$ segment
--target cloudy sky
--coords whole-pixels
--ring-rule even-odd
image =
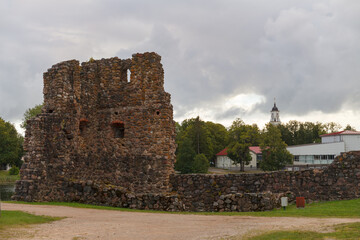
[[[217,0],[181,1],[139,0],[63,0],[59,1],[45,0],[2,0],[0,6],[0,117],[16,124],[20,123],[24,110],[42,102],[42,74],[55,63],[71,59],[86,61],[91,57],[96,59],[117,56],[121,58],[130,58],[132,54],[137,52],[154,51],[161,55],[165,73],[165,90],[171,94],[175,120],[179,121],[199,115],[202,119],[221,123],[228,127],[235,118],[240,117],[248,124],[257,123],[261,128],[269,119],[275,96],[282,123],[290,120],[327,122],[334,121],[345,127],[348,123],[360,130],[360,0],[316,0]]]

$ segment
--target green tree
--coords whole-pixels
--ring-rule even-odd
[[[262,160],[260,163],[260,168],[265,171],[270,171],[279,170],[285,167],[286,164],[293,164],[293,156],[288,152],[286,148],[286,143],[282,139],[280,130],[275,126],[271,124],[267,124],[266,129],[263,135],[262,143],[260,145],[262,152]]]
[[[347,130],[352,131],[356,131],[356,129],[349,124],[347,124],[347,125],[344,129],[345,132]]]
[[[320,134],[321,135],[326,133],[325,126],[325,125],[318,122],[314,123],[310,122],[305,122],[305,123],[292,120],[285,124],[278,125],[277,127],[280,131],[281,132],[282,140],[288,145],[295,145],[313,143],[317,143],[321,142]]]
[[[6,122],[1,118],[0,119],[0,164],[3,165],[9,164],[11,165],[15,165],[19,167],[21,166],[21,158],[23,154],[22,143],[23,145],[23,137],[17,133],[17,132],[13,124]]]
[[[341,127],[342,128],[340,124],[334,122],[330,122],[325,124],[324,123],[324,128],[327,134],[328,133],[332,133],[340,131]]]
[[[218,123],[214,123],[209,121],[204,124],[209,132],[210,143],[211,145],[212,153],[209,158],[210,163],[215,164],[216,154],[217,153],[224,149],[228,144],[229,139],[229,135],[227,129],[222,125]]]
[[[240,163],[240,171],[244,171],[245,165],[250,164],[251,158],[249,147],[258,145],[260,140],[260,135],[259,130],[256,124],[252,125],[246,125],[242,120],[238,118],[232,124],[229,129],[229,142],[227,153],[228,157],[236,163]]]
[[[192,172],[197,173],[207,173],[210,165],[208,160],[204,154],[197,154],[194,159],[192,167]]]
[[[182,143],[186,138],[190,139],[192,144],[191,146],[193,150],[194,150],[196,154],[204,154],[209,160],[214,153],[213,145],[211,138],[211,134],[204,121],[203,121],[199,117],[195,118],[189,119],[183,121],[176,138],[176,142],[178,146],[177,152],[181,149]]]
[[[176,151],[177,159],[178,163],[176,169],[180,171],[179,169],[181,165],[184,161],[180,155],[180,153],[189,152],[193,152],[197,155],[204,154],[208,162],[214,162],[216,157],[216,153],[220,151],[226,147],[228,143],[228,132],[226,128],[222,125],[217,123],[209,122],[211,121],[205,122],[198,117],[195,118],[187,119],[180,124],[176,124],[176,134],[177,132],[176,141],[178,147]],[[183,148],[190,148],[193,150],[186,150]],[[179,160],[179,156],[181,160]]]
[[[196,153],[194,149],[193,148],[193,144],[190,138],[185,138],[181,143],[181,144],[178,149],[177,155],[176,157],[175,170],[179,171],[184,174],[193,172],[193,164]]]
[[[44,104],[39,104],[37,105],[36,105],[32,108],[27,109],[24,114],[22,123],[20,124],[21,128],[26,129],[27,124],[27,120],[28,120],[36,116],[41,113],[41,112],[43,105]]]
[[[252,158],[251,157],[249,148],[251,145],[245,141],[242,143],[236,142],[232,142],[229,146],[227,152],[227,156],[235,162],[240,164],[240,171],[242,171],[242,172],[246,169],[243,167],[247,164],[249,164]]]

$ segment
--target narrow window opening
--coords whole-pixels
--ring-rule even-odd
[[[124,127],[124,123],[120,121],[113,121],[112,124],[111,124],[114,136],[114,138],[124,138],[125,129]]]
[[[131,72],[128,68],[126,72],[127,82],[130,83],[131,76]]]

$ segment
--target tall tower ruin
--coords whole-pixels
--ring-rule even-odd
[[[170,95],[164,91],[164,71],[160,62],[161,58],[157,53],[133,54],[131,59],[122,60],[116,57],[108,59],[92,60],[81,64],[76,60],[65,61],[52,66],[44,75],[44,104],[42,113],[28,122],[24,145],[26,152],[21,172],[21,180],[17,182],[14,200],[37,201],[73,200],[74,196],[65,189],[75,183],[84,183],[92,186],[96,183],[100,186],[110,185],[120,187],[129,192],[157,192],[166,191],[169,180],[169,175],[173,173],[173,166],[175,159],[175,127],[173,119],[173,110],[170,101]]]

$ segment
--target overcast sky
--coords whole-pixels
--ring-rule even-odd
[[[244,0],[164,1],[82,0],[30,0],[2,0],[0,6],[0,118],[19,124],[25,110],[42,102],[42,74],[54,64],[64,60],[77,59],[82,62],[92,57],[96,59],[112,57],[129,58],[136,52],[154,51],[161,55],[165,74],[165,90],[171,94],[175,120],[179,121],[199,115],[202,119],[221,123],[228,127],[235,118],[240,117],[248,124],[257,123],[261,128],[269,119],[275,96],[282,123],[290,120],[327,122],[334,121],[345,127],[348,123],[360,130],[360,0],[315,1],[311,0]]]

